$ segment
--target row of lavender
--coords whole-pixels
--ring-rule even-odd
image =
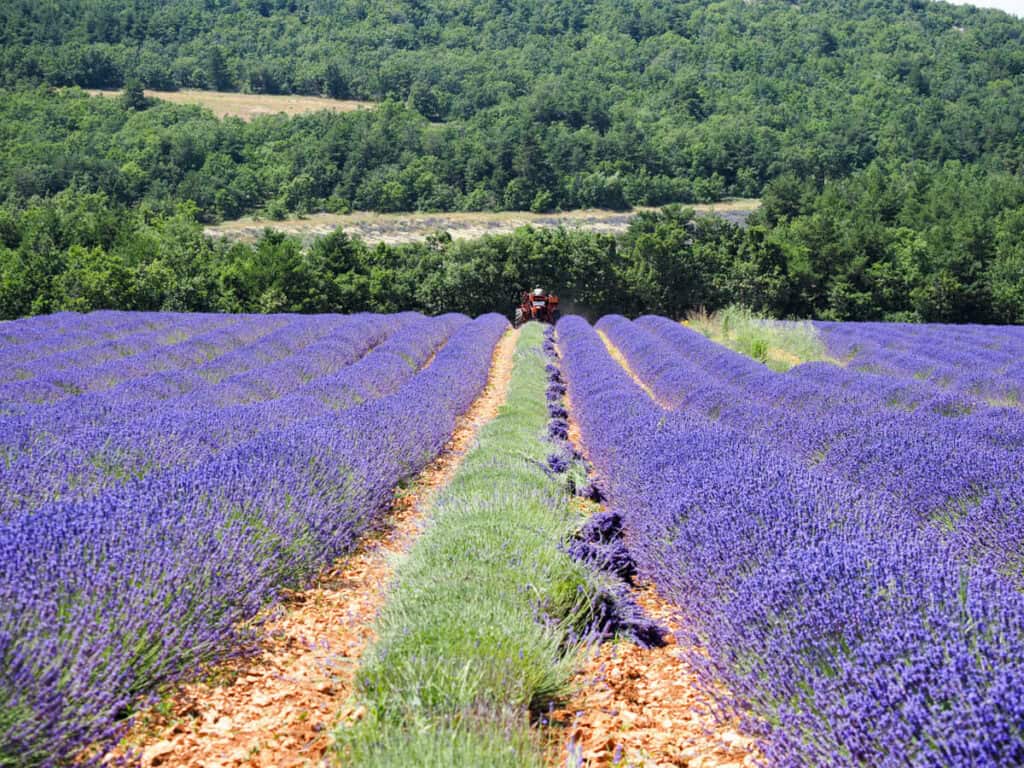
[[[15,416],[0,417],[0,445],[8,454],[6,465],[0,469],[0,518],[18,509],[32,508],[49,499],[86,498],[110,486],[160,469],[198,464],[214,454],[266,430],[327,411],[342,409],[396,390],[467,318],[458,314],[427,318],[411,315],[297,318],[266,334],[250,345],[236,346],[201,366],[135,377],[113,387],[80,395],[59,403],[31,406]],[[126,369],[137,370],[140,366],[137,356],[126,359]],[[195,339],[178,346],[194,345]]]
[[[1017,405],[1024,401],[1024,327],[963,325],[815,322],[816,326],[831,354],[859,370],[900,378],[913,378],[997,404]]]
[[[702,415],[789,452],[812,468],[812,472],[842,478],[868,491],[896,515],[940,524],[965,559],[983,557],[1024,585],[1024,520],[1019,512],[1024,489],[1020,458],[1024,445],[1024,410],[995,407],[939,391],[926,382],[880,376],[821,363],[801,365],[786,374],[776,373],[664,318],[646,317],[633,322],[609,316],[597,326],[619,348],[656,395],[669,408]]]
[[[58,411],[76,395],[88,395],[79,401],[101,410],[89,416],[100,419],[104,402],[172,396],[219,383],[224,378],[244,373],[318,343],[321,347],[317,356],[307,355],[312,365],[334,356],[340,331],[352,336],[363,330],[381,338],[367,342],[371,347],[406,322],[417,317],[413,312],[398,315],[310,316],[267,315],[261,316],[225,315],[150,315],[146,328],[112,339],[98,334],[95,344],[41,354],[6,372],[8,380],[0,385],[0,401],[4,414],[37,416],[48,411]],[[22,345],[0,349],[0,356],[26,353]],[[81,320],[85,325],[94,315],[85,315]]]
[[[161,313],[137,327],[128,326],[133,332],[108,338],[99,337],[94,344],[75,347],[69,350],[60,349],[6,366],[0,391],[5,410],[18,411],[21,404],[55,402],[85,391],[107,389],[137,376],[198,365],[238,346],[251,343],[274,329],[287,323],[287,317],[279,315],[262,318],[224,315],[165,315]],[[9,350],[9,354],[22,358],[28,351],[21,346]]]
[[[18,367],[44,356],[105,344],[140,331],[163,329],[173,322],[186,320],[188,316],[175,313],[141,313],[117,311],[98,311],[85,315],[69,312],[38,316],[17,321],[0,323],[0,383],[31,377],[33,373]]]
[[[1024,598],[998,563],[966,554],[961,541],[920,513],[917,503],[969,501],[948,484],[934,497],[926,493],[926,476],[899,477],[911,468],[900,452],[920,450],[914,429],[938,438],[942,424],[953,434],[964,413],[922,382],[899,382],[900,403],[911,397],[918,406],[911,412],[889,403],[891,383],[834,368],[832,386],[822,366],[803,366],[783,376],[731,354],[665,320],[606,318],[599,326],[658,400],[651,399],[611,357],[597,333],[579,319],[567,318],[557,326],[570,395],[589,456],[605,481],[611,507],[622,514],[628,544],[640,570],[683,609],[706,656],[694,654],[709,683],[724,680],[733,697],[727,702],[765,735],[765,753],[775,765],[1018,765],[1024,756]],[[1001,432],[990,418],[969,430],[972,447],[984,453],[991,482],[1010,488],[1016,425]],[[859,474],[834,459],[853,455],[858,445],[870,455]],[[888,444],[877,444],[871,415],[857,422],[857,410],[870,410]],[[943,483],[944,464],[930,467],[934,482]],[[870,483],[875,470],[892,480]],[[886,467],[885,451],[898,468]]]
[[[344,369],[416,316],[303,317],[272,316],[259,318],[196,316],[184,316],[169,337],[175,342],[154,348],[149,344],[121,346],[124,357],[109,358],[106,341],[73,350],[78,362],[61,370],[68,354],[60,352],[38,358],[39,367],[54,366],[43,378],[26,378],[13,387],[0,386],[0,399],[8,412],[0,417],[0,448],[6,460],[0,474],[0,518],[50,499],[87,495],[106,483],[136,475],[160,457],[142,457],[132,467],[133,445],[140,440],[162,440],[167,450],[183,439],[182,426],[190,418],[209,424],[217,406],[272,398],[295,381],[289,370],[317,365],[320,373]],[[58,377],[74,377],[82,384],[78,395],[27,403],[32,393],[52,393],[52,381]],[[164,429],[148,428],[147,422],[158,423],[164,414]],[[205,330],[212,321],[222,326],[214,331]]]
[[[280,586],[301,583],[324,562],[348,550],[388,505],[394,485],[440,452],[460,414],[485,384],[494,345],[508,324],[500,316],[427,318],[404,315],[276,319],[264,333],[243,332],[249,342],[221,345],[215,358],[188,355],[182,368],[130,375],[133,386],[99,384],[54,406],[32,403],[5,417],[21,426],[3,438],[18,473],[3,475],[5,518],[0,527],[0,722],[0,758],[46,765],[116,733],[118,719],[157,685],[236,648],[244,622],[274,598]],[[168,373],[191,385],[149,388],[153,378]],[[177,345],[190,344],[208,331],[180,334]],[[134,372],[147,370],[129,355],[125,367]],[[195,372],[213,367],[221,373],[211,378]],[[318,326],[303,335],[295,323]],[[85,354],[88,347],[76,340],[75,354]],[[44,489],[48,482],[58,483],[58,494]],[[62,484],[65,472],[78,477]]]

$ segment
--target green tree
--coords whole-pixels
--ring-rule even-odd
[[[109,253],[98,247],[89,249],[77,244],[70,247],[65,258],[65,268],[54,280],[54,302],[60,309],[84,312],[99,309],[117,308],[134,305],[134,298],[131,293],[133,282],[131,271],[118,255]]]
[[[206,76],[209,83],[215,90],[227,91],[233,89],[233,81],[223,51],[219,45],[213,45],[208,48],[206,63]]]
[[[126,81],[122,91],[121,103],[126,110],[135,111],[140,111],[147,108],[150,104],[149,100],[145,97],[143,87],[141,81],[133,78]]]
[[[987,278],[993,301],[993,311],[997,321],[1005,323],[1024,323],[1024,206],[1004,214],[999,221],[996,238],[996,254],[987,271]]]

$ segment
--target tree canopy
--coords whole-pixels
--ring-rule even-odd
[[[195,200],[206,219],[274,206],[278,211],[347,206],[380,210],[611,207],[758,195],[767,183],[788,174],[822,183],[864,168],[875,159],[978,162],[986,168],[1019,173],[1024,167],[1024,22],[1002,13],[921,0],[722,0],[295,0],[11,0],[0,7],[0,83],[10,89],[38,85],[120,88],[127,84],[327,95],[387,101],[378,113],[265,119],[246,127],[181,107],[120,114],[109,104],[39,91],[6,96],[1,122],[11,144],[26,134],[46,137],[23,162],[5,161],[6,194],[56,191],[73,178],[120,198],[164,196]],[[59,165],[45,179],[31,163],[43,156]]]
[[[445,293],[457,285],[470,312],[504,302],[515,281],[558,281],[587,305],[641,311],[678,312],[737,300],[776,314],[928,320],[1024,322],[1022,177],[1024,162],[1024,22],[998,12],[920,0],[473,0],[10,0],[0,5],[0,309],[4,316],[52,309],[109,306],[247,309],[449,308]],[[273,218],[304,212],[612,208],[715,200],[729,195],[763,196],[763,211],[744,229],[670,212],[640,216],[624,238],[538,232],[482,241],[385,248],[330,240],[305,251],[296,241],[269,234],[254,247],[211,243],[198,224],[253,213]],[[207,110],[146,99],[142,89],[184,87],[325,95],[378,101],[372,111],[219,120]],[[90,98],[75,86],[124,89],[121,100]]]

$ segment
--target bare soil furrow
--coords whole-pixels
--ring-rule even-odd
[[[717,714],[713,695],[702,684],[695,667],[688,661],[698,649],[678,644],[687,636],[680,609],[663,599],[652,584],[642,581],[632,588],[633,597],[649,617],[659,620],[668,630],[663,647],[642,648],[628,641],[614,640],[599,644],[590,650],[573,680],[575,693],[549,716],[553,728],[561,730],[562,738],[550,755],[551,766],[662,768],[666,766],[685,766],[689,768],[746,768],[757,764],[759,756],[755,740],[740,733],[737,721]],[[587,454],[568,396],[564,401],[569,414],[569,439],[585,458]],[[602,334],[614,357],[640,383],[623,358]],[[600,508],[589,502],[590,511]]]
[[[662,408],[666,410],[672,410],[668,405],[660,401],[652,389],[638,376],[622,353],[603,331],[598,330],[597,332],[611,357],[617,362],[637,385],[656,403]]]
[[[331,744],[332,725],[340,718],[357,721],[363,714],[352,702],[354,678],[362,653],[373,637],[373,622],[388,593],[395,555],[407,551],[421,530],[432,496],[446,485],[473,444],[479,427],[495,417],[507,394],[518,331],[508,331],[496,346],[487,387],[461,419],[444,452],[418,476],[410,487],[398,493],[384,528],[368,538],[354,554],[340,559],[325,570],[311,588],[291,593],[265,622],[260,654],[210,668],[202,681],[180,686],[159,706],[143,713],[115,756],[134,749],[144,766],[181,766],[209,768],[224,766],[319,766]]]

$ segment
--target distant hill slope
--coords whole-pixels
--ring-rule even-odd
[[[288,0],[9,0],[0,7],[0,77],[7,86],[33,82],[111,89],[134,77],[151,89],[200,88],[402,101],[432,121],[464,123],[471,139],[458,187],[465,193],[498,162],[516,166],[502,180],[498,203],[525,208],[542,188],[559,198],[558,182],[581,169],[603,175],[576,184],[602,186],[610,175],[635,177],[661,199],[759,194],[765,182],[786,170],[821,179],[843,176],[877,158],[983,161],[1004,169],[1020,169],[1024,155],[1024,22],[1002,13],[921,0],[757,0]],[[506,196],[504,186],[517,175],[527,181]]]
[[[741,300],[771,314],[866,319],[1024,322],[1024,21],[996,12],[919,0],[298,0],[3,0],[0,4],[0,317],[65,308],[363,308],[361,291],[325,289],[326,304],[300,297],[289,276],[310,268],[324,284],[350,286],[348,257],[324,266],[305,261],[297,243],[275,233],[254,244],[203,244],[200,225],[253,215],[272,220],[305,213],[606,210],[758,197],[764,202],[742,230],[721,221],[706,223],[714,237],[695,245],[687,221],[625,235],[626,262],[611,239],[574,233],[573,253],[545,254],[544,248],[569,248],[555,235],[538,235],[522,280],[551,282],[536,270],[556,257],[611,273],[639,297],[633,307],[668,314]],[[453,281],[447,288],[475,295],[472,281],[489,270],[510,274],[488,240],[466,265],[456,259],[476,246],[446,246],[435,238],[406,252],[367,249],[364,278],[380,289],[378,309],[423,306],[395,287],[428,262]],[[376,102],[373,110],[220,120],[206,108],[144,99],[143,87],[299,94]],[[112,89],[127,84],[125,99],[91,98],[74,86]],[[499,241],[519,249],[521,237]]]

